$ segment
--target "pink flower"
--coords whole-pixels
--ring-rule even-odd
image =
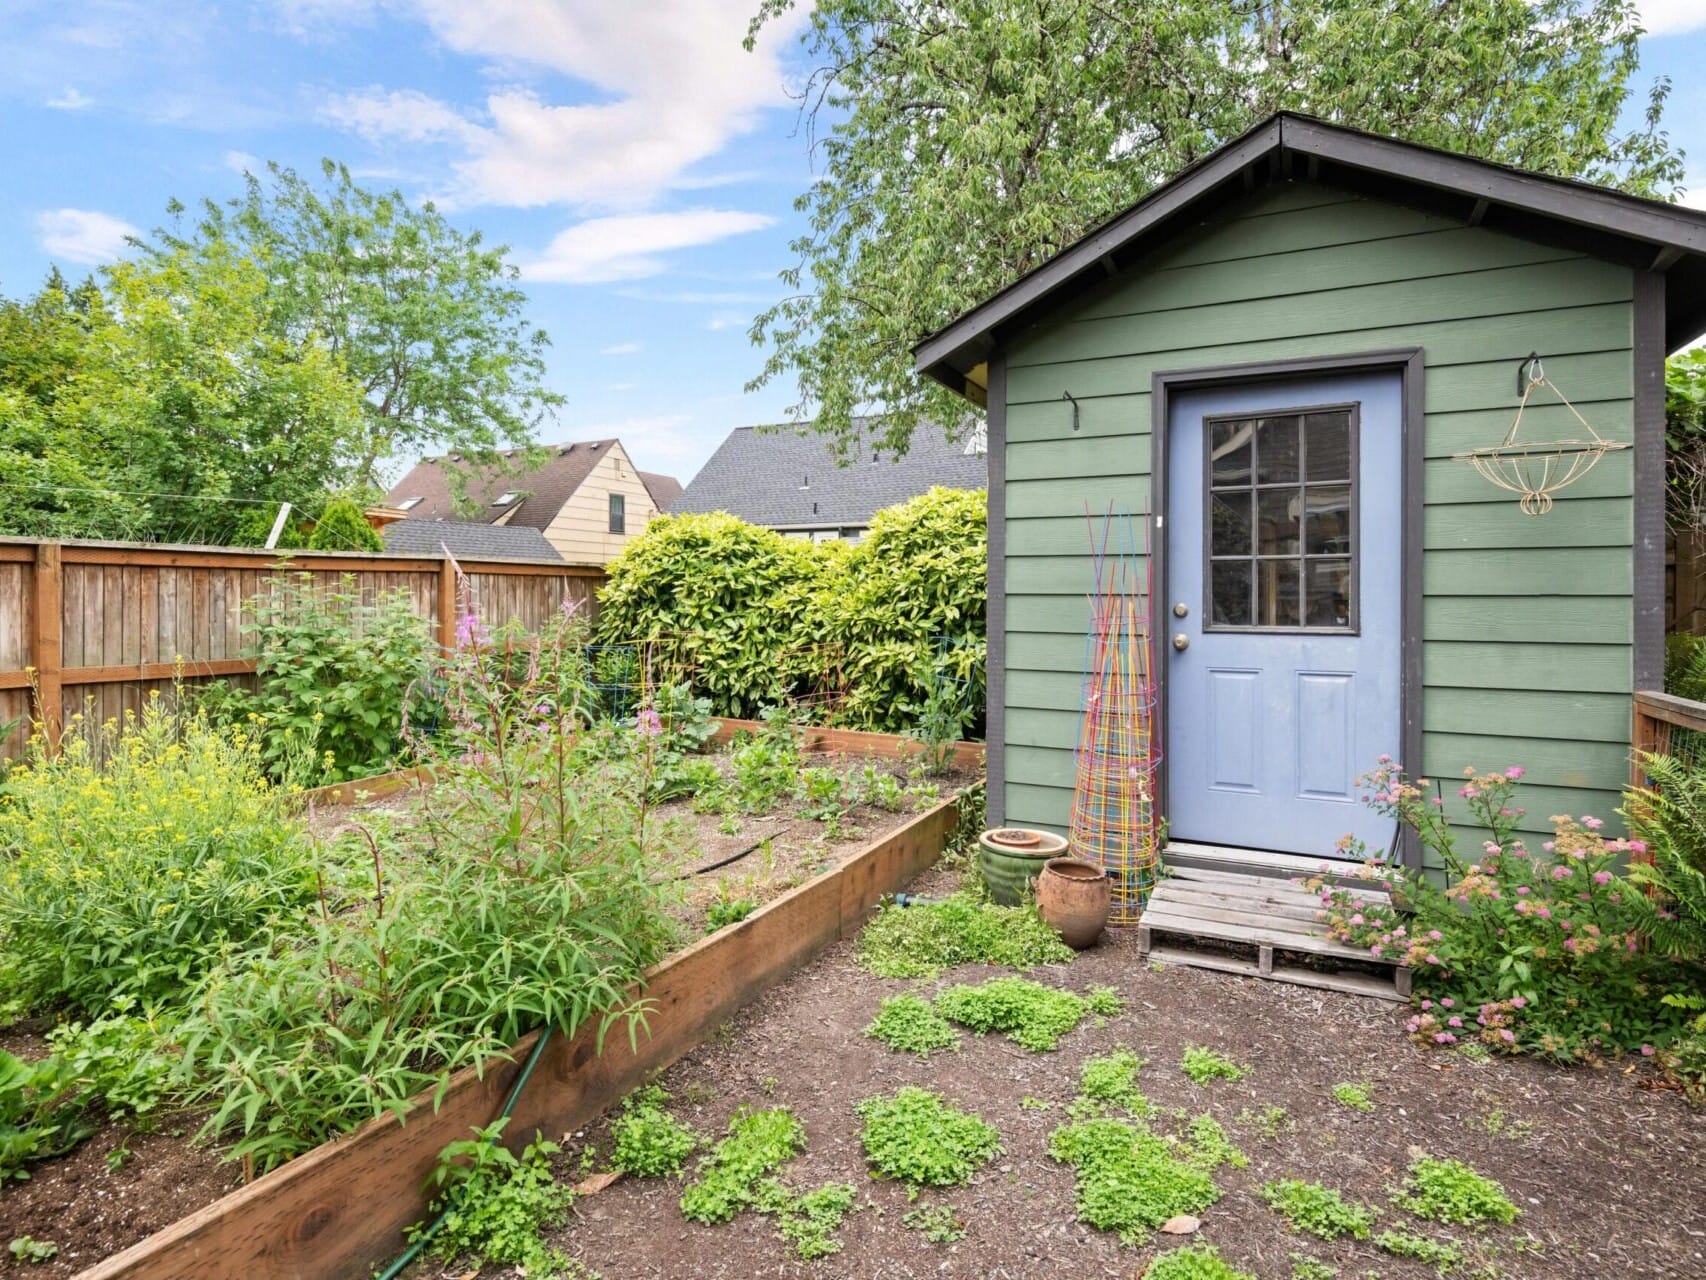
[[[1451,1044],[1456,1042],[1457,1037],[1449,1032],[1442,1031],[1435,1034],[1434,1039],[1436,1043],[1443,1044]]]
[[[1506,778],[1514,781],[1524,777],[1525,770],[1519,766],[1513,766],[1508,768],[1504,772]]]
[[[1348,923],[1352,925],[1360,925],[1364,923],[1364,916],[1360,912],[1350,916]]]
[[[1513,1007],[1519,1009],[1524,1008],[1528,1002],[1524,996],[1517,996],[1512,998],[1510,1002]]]
[[[1556,881],[1569,878],[1571,874],[1571,869],[1563,865],[1553,866],[1550,877]]]
[[[1506,1044],[1514,1043],[1515,1037],[1514,1032],[1509,1029],[1502,1029],[1499,1033],[1501,1040]]]
[[[1430,953],[1425,957],[1425,963],[1436,967],[1441,966],[1442,962],[1437,955]]]
[[[1525,885],[1518,885],[1515,890],[1516,894],[1520,896],[1525,896],[1530,893],[1529,887]]]
[[[477,614],[471,612],[457,619],[455,627],[455,644],[460,648],[483,646],[489,642],[489,637],[482,621]]]
[[[1653,1056],[1655,1052],[1654,1046],[1650,1044],[1645,1043],[1640,1046],[1640,1052],[1642,1056],[1647,1057]]]
[[[1431,803],[1434,805],[1443,807],[1443,797],[1437,796],[1431,797]]]
[[[1583,816],[1582,820],[1582,824],[1590,830],[1600,830],[1604,825],[1604,821],[1592,816]]]
[[[1452,1028],[1461,1028],[1464,1022],[1460,1016],[1452,1016],[1448,1021],[1447,1025]]]
[[[1429,939],[1436,942],[1442,940],[1443,934],[1438,930],[1431,930],[1428,935]]]
[[[1454,1000],[1450,997],[1444,997],[1439,1002],[1442,1007],[1448,1009],[1454,1007]]]
[[[1422,999],[1420,1007],[1424,1010],[1430,1010],[1433,1006],[1433,1001],[1430,999]]]
[[[1641,840],[1630,840],[1628,843],[1628,851],[1639,854],[1645,854],[1648,850],[1647,844]]]
[[[1594,873],[1592,878],[1594,882],[1599,885],[1604,885],[1610,882],[1613,877],[1611,872],[1607,870],[1601,870]]]
[[[1536,914],[1543,919],[1551,919],[1551,913],[1549,908],[1542,906],[1537,909]]]
[[[641,710],[637,717],[636,727],[641,736],[651,738],[659,737],[663,732],[663,727],[658,713],[655,708],[648,707]]]

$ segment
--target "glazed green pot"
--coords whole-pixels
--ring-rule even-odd
[[[1063,838],[1048,832],[1016,828],[998,828],[979,835],[979,868],[993,901],[1000,905],[1011,906],[1034,900],[1035,882],[1049,859],[1063,856],[1069,847]],[[1014,832],[1036,839],[1034,843],[1018,845],[992,838]]]

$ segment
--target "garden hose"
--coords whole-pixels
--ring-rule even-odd
[[[404,1269],[418,1258],[443,1224],[450,1211],[448,1205],[437,1213],[410,1245],[378,1276],[376,1280],[394,1280]],[[541,1032],[520,1073],[510,1090],[494,1123],[510,1117],[554,1030],[553,1026],[547,1025]]]

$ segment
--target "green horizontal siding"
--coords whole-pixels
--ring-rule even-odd
[[[1548,374],[1604,436],[1632,438],[1632,273],[1623,267],[1303,182],[1260,192],[1019,336],[1007,350],[1006,539],[1006,818],[1061,829],[1070,810],[1091,571],[1086,509],[1146,511],[1150,497],[1150,386],[1157,371],[1413,346],[1424,348],[1423,758],[1419,766],[1455,780],[1464,766],[1525,766],[1525,824],[1541,831],[1552,812],[1611,814],[1626,767],[1632,651],[1632,452],[1612,453],[1544,517],[1529,517],[1453,454],[1501,441],[1512,422],[1514,367],[1531,349],[1543,352]],[[1541,391],[1523,419],[1525,439],[1582,435],[1572,413]],[[1447,813],[1464,817],[1453,794]]]

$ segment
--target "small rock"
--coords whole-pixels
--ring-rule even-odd
[[[1176,1235],[1188,1235],[1196,1233],[1201,1227],[1200,1219],[1192,1215],[1182,1214],[1169,1219],[1159,1229],[1162,1233]]]

